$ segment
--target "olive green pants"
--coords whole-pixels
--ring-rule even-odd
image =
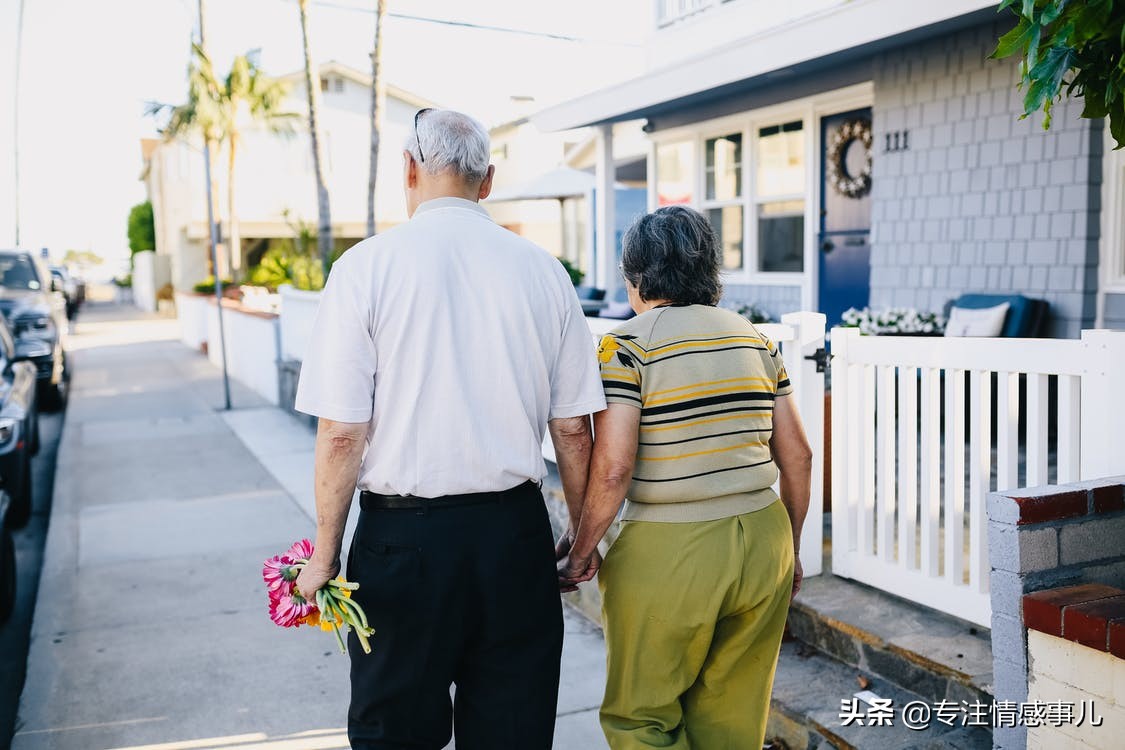
[[[658,747],[703,750],[745,750],[762,747],[773,681],[790,596],[794,563],[791,524],[780,500],[759,511],[714,521],[686,523],[625,522],[599,573],[607,651],[607,688],[600,716],[602,727],[612,750]]]

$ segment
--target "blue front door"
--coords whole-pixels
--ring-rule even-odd
[[[869,240],[871,217],[870,175],[871,141],[871,108],[867,108],[821,118],[821,177],[820,228],[818,240],[819,272],[819,311],[826,315],[828,327],[839,324],[844,311],[852,307],[862,308],[868,305],[870,292],[870,244]]]

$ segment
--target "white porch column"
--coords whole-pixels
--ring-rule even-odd
[[[617,285],[615,198],[616,177],[613,150],[613,124],[609,123],[598,126],[597,132],[595,176],[595,209],[596,249],[594,275],[596,285],[607,290],[607,300],[611,297],[611,292]]]

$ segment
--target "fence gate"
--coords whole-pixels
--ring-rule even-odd
[[[1125,451],[1113,448],[1113,436],[1125,422],[1125,332],[1084,331],[1081,339],[995,339],[862,336],[855,328],[832,331],[832,572],[985,626],[990,626],[989,579],[985,503],[989,491],[1076,481],[1125,472]]]

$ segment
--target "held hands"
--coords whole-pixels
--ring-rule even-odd
[[[590,556],[580,557],[571,554],[574,541],[574,530],[568,530],[559,540],[556,546],[556,559],[559,563],[558,568],[559,587],[561,593],[573,592],[578,590],[578,584],[591,580],[596,574],[601,565],[602,557],[596,548]]]
[[[316,592],[325,586],[328,581],[338,575],[340,570],[339,557],[329,561],[322,560],[315,552],[313,556],[298,576],[295,582],[299,592],[307,601],[316,602]]]

